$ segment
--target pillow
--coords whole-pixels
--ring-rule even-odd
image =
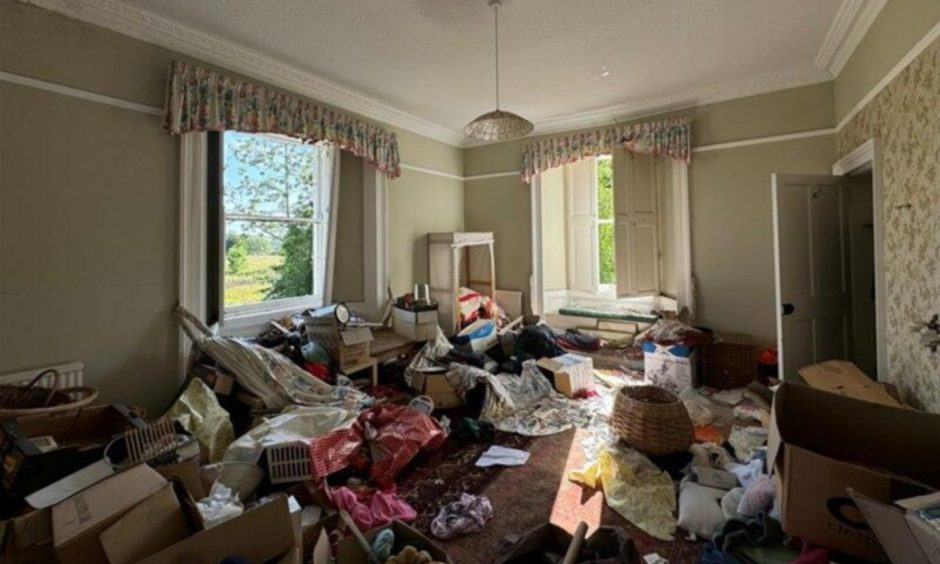
[[[711,538],[716,528],[725,518],[720,505],[720,499],[726,494],[724,490],[703,486],[685,478],[680,485],[678,526],[701,537]]]

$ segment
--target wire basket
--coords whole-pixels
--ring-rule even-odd
[[[47,414],[76,409],[87,405],[96,399],[98,392],[93,388],[85,386],[58,389],[61,374],[56,369],[48,369],[39,374],[27,384],[23,385],[18,384],[0,385],[0,417],[7,418],[38,414]],[[53,375],[53,385],[48,388],[36,385],[46,375]]]
[[[270,446],[265,449],[267,459],[269,480],[273,484],[291,483],[311,480],[313,475],[309,448],[304,442],[294,442]]]
[[[638,450],[650,456],[662,456],[687,450],[694,442],[693,426],[684,404],[672,393],[657,386],[625,386],[617,393],[611,418],[611,426],[617,436]]]

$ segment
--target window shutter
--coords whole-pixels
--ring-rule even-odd
[[[587,158],[565,166],[566,209],[567,215],[568,275],[568,288],[592,293],[596,291],[597,274],[596,243],[597,234],[596,217],[596,195],[594,191],[595,159]]]
[[[615,241],[617,297],[626,297],[658,294],[660,290],[660,265],[658,211],[658,187],[663,178],[663,160],[650,155],[634,154],[622,149],[616,149],[613,153],[614,181]]]

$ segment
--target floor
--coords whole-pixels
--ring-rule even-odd
[[[528,448],[532,455],[525,466],[507,468],[482,491],[493,504],[494,516],[482,532],[457,538],[442,543],[455,563],[466,564],[493,562],[506,545],[504,538],[508,535],[517,535],[550,521],[572,533],[582,519],[589,525],[589,534],[601,525],[620,526],[629,532],[642,555],[656,552],[673,564],[698,562],[701,545],[681,540],[669,543],[652,538],[638,530],[622,517],[605,506],[602,492],[585,488],[566,479],[567,470],[582,466],[585,460],[579,445],[584,434],[583,430],[573,430],[564,433],[535,439]]]

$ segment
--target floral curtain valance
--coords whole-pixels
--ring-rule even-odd
[[[275,133],[303,139],[310,142],[327,141],[336,143],[340,148],[364,159],[393,179],[400,175],[400,160],[396,135],[369,123],[309,101],[219,73],[215,71],[174,60],[168,79],[164,129],[172,134],[181,134],[193,131],[217,131],[232,130],[256,133]]]
[[[618,144],[632,152],[667,156],[687,163],[691,163],[691,117],[682,117],[673,119],[618,126],[600,130],[578,133],[536,141],[523,147],[523,164],[522,179],[527,182],[540,173],[552,168],[565,165],[585,158],[608,153]]]

